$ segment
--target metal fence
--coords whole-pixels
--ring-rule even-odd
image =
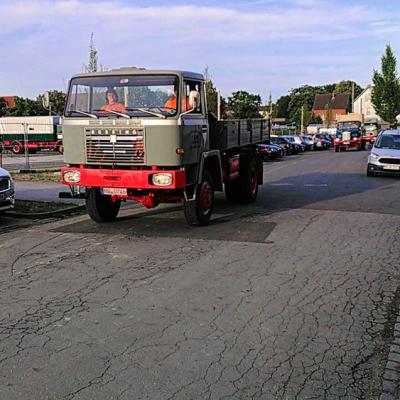
[[[31,122],[5,122],[0,119],[0,166],[3,166],[4,160],[12,158],[21,165],[23,169],[31,169],[31,159],[37,153],[39,154],[59,152],[57,153],[63,153],[62,138],[62,133],[58,125],[37,122],[33,116]],[[4,118],[5,121],[10,118]]]

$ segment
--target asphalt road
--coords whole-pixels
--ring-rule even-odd
[[[97,226],[84,216],[3,233],[0,239],[0,399],[136,399],[375,399],[380,390],[381,378],[391,334],[392,314],[399,304],[400,208],[399,196],[400,178],[366,178],[366,152],[320,152],[288,157],[284,162],[265,163],[265,182],[255,205],[227,207],[222,197],[218,198],[213,224],[203,228],[187,228],[180,206],[166,206],[150,211],[126,207],[117,223]]]
[[[22,155],[6,154],[0,155],[0,166],[7,169],[7,170],[12,171],[23,169],[39,169],[58,168],[64,165],[63,159],[63,155],[56,152],[42,151],[35,154],[28,154],[28,156]]]

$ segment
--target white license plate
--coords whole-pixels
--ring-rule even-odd
[[[348,141],[344,141],[343,144],[350,144],[350,142]]]
[[[127,196],[127,189],[125,188],[104,188],[103,187],[102,192],[104,195],[114,195],[123,196]]]
[[[384,169],[389,170],[400,170],[400,166],[396,165],[387,165],[383,167]]]

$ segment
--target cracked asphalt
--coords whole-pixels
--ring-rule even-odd
[[[84,216],[4,232],[0,237],[0,399],[14,400],[51,399],[170,399],[374,399],[379,395],[386,358],[393,304],[399,301],[400,211],[399,193],[400,179],[365,177],[367,152],[321,152],[289,157],[284,162],[264,163],[265,183],[255,204],[244,207],[227,207],[222,197],[218,198],[213,224],[208,227],[195,229],[186,226],[180,206],[166,206],[150,211],[126,207],[117,223],[97,226]]]

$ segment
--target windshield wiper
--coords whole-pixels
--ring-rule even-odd
[[[93,110],[97,112],[102,112],[111,113],[116,115],[121,116],[125,118],[130,119],[131,117],[127,114],[120,112],[108,109],[105,109],[105,108],[101,110]]]
[[[98,116],[94,114],[89,113],[81,110],[76,109],[74,110],[69,112],[70,115],[73,111],[74,112],[84,115],[97,119],[98,119]]]
[[[167,117],[163,115],[149,110],[148,109],[140,108],[127,108],[127,110],[132,111],[138,111],[150,114],[158,117],[161,118],[165,119]]]

